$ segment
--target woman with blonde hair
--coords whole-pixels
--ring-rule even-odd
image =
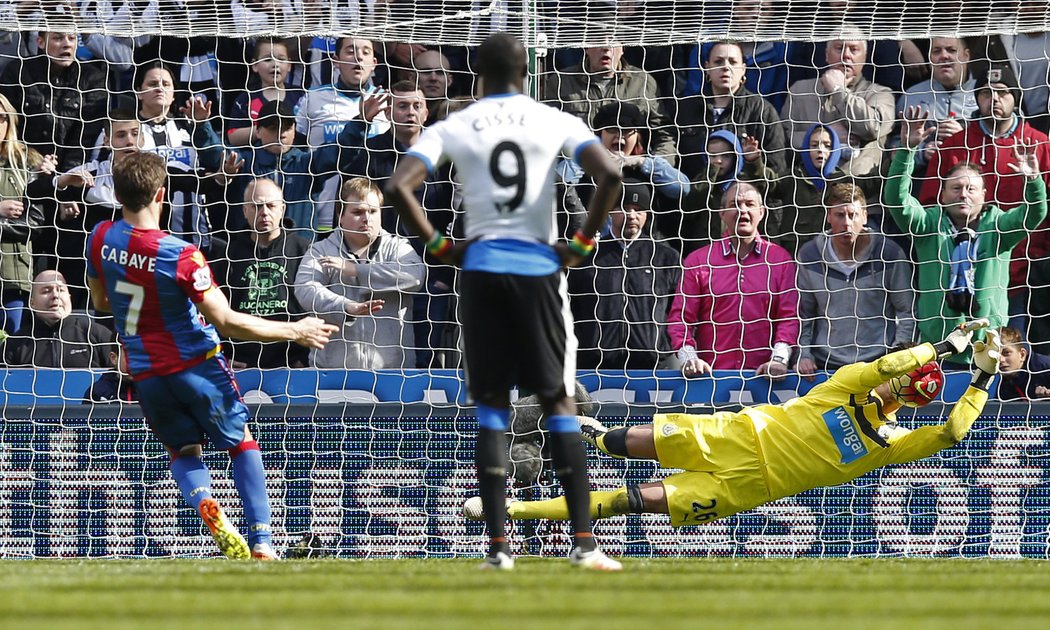
[[[0,315],[0,326],[5,333],[12,334],[20,327],[24,308],[30,291],[33,274],[33,258],[31,244],[31,230],[44,221],[42,211],[30,201],[41,198],[54,188],[49,178],[39,178],[40,173],[54,174],[58,158],[53,155],[45,156],[26,146],[19,138],[18,127],[19,115],[6,97],[0,94],[0,302],[4,306]]]

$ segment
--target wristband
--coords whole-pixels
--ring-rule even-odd
[[[425,245],[428,252],[435,257],[440,258],[446,254],[452,247],[452,242],[436,230],[430,240]]]
[[[974,374],[971,383],[973,386],[988,392],[991,382],[994,378],[996,374],[990,374],[982,370],[978,369]]]
[[[937,359],[943,359],[957,354],[955,347],[947,341],[943,341],[932,345],[937,353]]]
[[[583,257],[588,255],[595,249],[595,243],[594,239],[586,237],[580,229],[574,235],[572,240],[568,243],[568,247],[575,253]]]

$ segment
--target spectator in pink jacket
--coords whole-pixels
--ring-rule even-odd
[[[668,330],[673,349],[677,351],[684,376],[695,377],[716,370],[753,370],[776,379],[786,374],[792,351],[799,338],[798,300],[795,263],[787,250],[762,238],[758,228],[765,214],[762,194],[752,182],[740,181],[729,187],[723,195],[720,216],[728,235],[686,256],[680,287],[668,315]]]

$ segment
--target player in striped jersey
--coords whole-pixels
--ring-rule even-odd
[[[562,265],[577,265],[594,247],[592,238],[603,224],[622,187],[619,167],[582,120],[541,104],[521,93],[528,63],[521,43],[508,34],[496,33],[478,48],[477,61],[483,96],[478,102],[427,129],[391,175],[386,191],[408,226],[426,241],[429,252],[449,264],[463,263],[461,310],[468,386],[477,406],[479,429],[476,457],[481,494],[487,510],[490,547],[483,568],[509,570],[514,565],[504,533],[507,453],[505,437],[509,416],[509,391],[516,384],[537,394],[547,417],[552,461],[567,498],[574,534],[570,562],[585,569],[620,570],[621,566],[598,549],[592,535],[587,501],[589,484],[573,399],[576,349]],[[432,227],[414,193],[433,169],[450,160],[463,184],[467,242],[454,246]],[[585,225],[570,244],[555,243],[555,166],[561,155],[573,156],[597,184]]]
[[[164,158],[152,153],[134,152],[113,166],[113,188],[122,207],[123,220],[102,222],[93,229],[88,241],[88,281],[94,306],[99,311],[112,313],[149,426],[171,454],[171,471],[186,501],[200,513],[224,555],[231,558],[275,559],[270,532],[270,510],[260,449],[246,425],[250,414],[239,393],[227,361],[220,350],[217,328],[224,336],[255,341],[293,341],[310,348],[322,348],[336,328],[312,317],[293,322],[271,321],[234,311],[214,281],[206,259],[196,246],[161,231],[160,222],[167,175]],[[204,439],[230,453],[235,484],[243,502],[249,529],[248,541],[229,522],[211,494],[211,477],[201,458]]]

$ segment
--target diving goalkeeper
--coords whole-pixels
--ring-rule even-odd
[[[580,417],[584,439],[606,454],[627,458],[656,459],[662,467],[684,470],[659,482],[639,484],[590,494],[591,518],[603,518],[632,513],[668,513],[674,527],[706,523],[814,488],[841,484],[883,466],[919,460],[960,442],[985,406],[988,388],[999,367],[1000,344],[996,330],[987,331],[985,340],[973,343],[975,371],[969,388],[953,408],[944,424],[908,429],[897,425],[895,413],[903,404],[894,394],[890,380],[903,375],[912,375],[912,385],[920,391],[931,392],[930,377],[943,378],[940,370],[925,365],[967,350],[974,331],[989,325],[986,319],[961,324],[942,341],[893,352],[873,362],[847,365],[802,397],[777,405],[758,405],[735,412],[721,412],[707,415],[655,414],[652,424],[608,429],[593,419]],[[563,520],[570,518],[564,497],[540,501],[509,501],[507,515],[512,520],[542,519]],[[483,519],[480,501],[475,496],[463,505],[466,518]]]

